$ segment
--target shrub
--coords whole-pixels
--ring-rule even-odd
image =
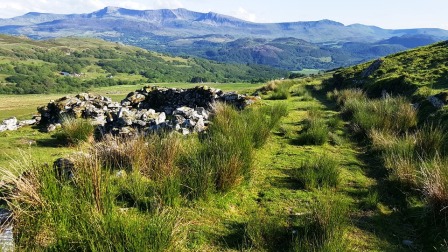
[[[94,127],[89,120],[83,119],[77,119],[70,117],[64,117],[62,120],[62,127],[60,131],[56,134],[56,138],[71,145],[75,145],[79,144],[83,142],[93,142],[93,136],[95,128]]]
[[[320,155],[309,159],[303,162],[300,167],[293,170],[292,177],[300,183],[305,189],[309,189],[325,187],[337,187],[340,181],[339,178],[340,171],[337,164],[334,159],[331,158],[326,155]]]

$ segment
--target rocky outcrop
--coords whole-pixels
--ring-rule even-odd
[[[377,70],[380,68],[383,62],[383,59],[377,59],[367,68],[361,73],[361,77],[364,78],[366,78],[370,76]]]
[[[440,109],[446,104],[440,99],[436,96],[430,96],[427,98],[428,100],[435,108]]]
[[[110,98],[84,93],[72,97],[66,96],[51,102],[46,106],[38,109],[41,116],[41,122],[50,132],[58,127],[65,116],[90,119],[103,133],[130,134],[137,131],[151,132],[161,130],[175,130],[185,134],[193,132],[200,132],[206,129],[212,110],[212,104],[216,102],[223,102],[231,104],[240,109],[254,102],[257,99],[234,93],[225,93],[220,90],[203,86],[190,89],[164,88],[154,86],[144,88],[128,94],[126,98],[119,103],[113,102]]]

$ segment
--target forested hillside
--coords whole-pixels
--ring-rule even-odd
[[[69,38],[44,41],[35,41],[25,38],[0,35],[0,93],[13,94],[69,92],[86,90],[92,87],[142,83],[171,82],[260,82],[289,75],[286,71],[273,69],[265,66],[251,65],[224,64],[202,59],[190,57],[172,57],[117,43],[112,43],[94,39],[85,39]]]

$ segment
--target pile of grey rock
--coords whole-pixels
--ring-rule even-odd
[[[232,92],[226,93],[218,89],[201,86],[189,89],[165,88],[153,86],[143,88],[134,92],[129,93],[121,103],[113,102],[110,98],[84,93],[72,97],[66,96],[51,102],[46,106],[38,109],[41,116],[41,124],[46,126],[47,131],[52,131],[59,127],[64,117],[84,118],[89,119],[104,133],[125,134],[132,134],[138,131],[151,132],[161,130],[174,130],[186,134],[204,131],[208,125],[210,116],[213,111],[212,106],[215,102],[223,102],[231,104],[240,109],[254,102],[258,98],[237,94]]]
[[[7,130],[12,131],[16,130],[24,126],[33,125],[37,123],[37,120],[33,118],[34,119],[19,121],[16,117],[12,117],[2,121],[2,122],[0,125],[0,132],[7,131]]]

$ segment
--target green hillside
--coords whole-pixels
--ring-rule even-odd
[[[258,82],[286,76],[288,72],[257,65],[248,65],[224,64],[192,57],[172,57],[117,43],[112,43],[94,39],[67,38],[44,41],[35,41],[25,38],[0,35],[0,93],[7,94],[50,93],[64,93],[84,90],[94,87],[98,87],[129,84],[165,82],[219,82],[223,83],[236,82]]]
[[[440,93],[448,88],[448,42],[446,41],[388,56],[376,61],[362,64],[348,68],[339,70],[333,76],[332,83],[335,87],[352,88],[361,88],[367,91],[370,97],[379,97],[384,90],[391,94],[409,95],[415,100],[419,100],[428,96]]]

